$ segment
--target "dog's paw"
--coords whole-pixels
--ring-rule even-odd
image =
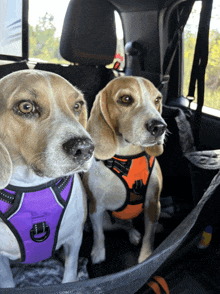
[[[15,288],[15,282],[13,280],[9,280],[6,278],[2,280],[0,284],[0,288]]]
[[[105,259],[105,249],[104,247],[100,248],[102,247],[95,247],[92,249],[91,256],[92,262],[93,264],[97,264],[103,262]]]
[[[130,242],[134,245],[138,245],[139,244],[141,239],[141,236],[140,231],[139,233],[136,229],[132,228],[129,232],[129,238]]]
[[[152,253],[152,252],[153,251],[149,250],[146,252],[141,252],[139,258],[138,257],[138,262],[139,264],[146,260]]]

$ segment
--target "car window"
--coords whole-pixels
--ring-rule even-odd
[[[220,114],[219,109],[220,111],[220,31],[219,27],[220,15],[220,4],[218,0],[214,0],[211,21],[210,25],[209,46],[209,55],[208,64],[206,69],[205,84],[205,90],[203,112],[219,116]],[[201,1],[196,1],[193,7],[192,12],[188,20],[184,30],[184,84],[183,93],[187,97],[189,84],[194,53],[199,21],[199,17],[201,9]],[[191,104],[192,108],[196,108],[196,100]]]
[[[22,0],[0,0],[0,54],[3,55],[9,56],[22,57]]]
[[[69,63],[62,58],[59,52],[59,45],[62,29],[63,23],[69,0],[62,0],[62,5],[60,5],[60,2],[56,2],[49,0],[39,0],[37,1],[33,0],[29,0],[29,59],[36,61],[55,63]]]
[[[47,62],[54,63],[69,63],[60,56],[59,49],[59,44],[61,36],[63,23],[65,16],[66,11],[70,0],[62,0],[62,6],[59,2],[55,2],[52,0],[29,0],[29,59],[35,61]],[[115,56],[113,63],[107,66],[109,69],[114,67],[119,70],[123,70],[125,61],[124,54],[124,48],[123,33],[122,26],[119,14],[115,11],[116,32],[117,38],[117,46]]]

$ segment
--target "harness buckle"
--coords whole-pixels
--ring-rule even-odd
[[[50,229],[48,225],[47,226],[46,222],[40,222],[42,223],[37,223],[33,225],[32,229],[30,231],[30,235],[31,239],[35,242],[40,243],[44,241],[49,237],[50,233]],[[46,233],[43,236],[36,238],[35,235],[42,234],[42,233]]]

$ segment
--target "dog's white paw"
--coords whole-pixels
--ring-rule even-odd
[[[147,259],[152,253],[152,252],[153,251],[149,250],[144,252],[142,250],[138,259],[138,263],[141,263]]]
[[[105,247],[93,247],[91,254],[92,263],[95,264],[97,264],[103,262],[105,259]]]
[[[1,281],[0,286],[0,288],[15,288],[15,284],[13,280],[8,280],[6,277],[5,279]]]
[[[141,239],[141,236],[140,231],[139,233],[136,229],[132,228],[129,232],[129,238],[130,242],[134,245],[138,245],[139,244]]]

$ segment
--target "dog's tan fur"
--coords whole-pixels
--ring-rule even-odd
[[[9,75],[0,80],[0,189],[4,188],[9,184],[25,187],[37,186],[53,179],[69,175],[81,171],[87,171],[91,164],[91,157],[78,159],[73,157],[64,150],[63,144],[69,140],[92,139],[85,129],[87,121],[87,110],[83,95],[78,89],[74,87],[66,80],[55,74],[47,72],[34,70],[23,70]],[[64,244],[66,256],[63,282],[70,282],[76,280],[78,254],[81,243],[83,226],[86,218],[86,196],[78,174],[75,174],[73,187],[71,196],[63,217],[58,235],[57,248]],[[1,237],[0,248],[0,287],[13,287],[14,284],[7,259],[20,259],[20,252],[17,240],[5,223],[0,218],[0,233]],[[34,105],[33,112],[27,117],[21,110],[23,100]],[[6,278],[1,278],[1,273],[6,274]]]
[[[142,86],[137,80],[132,77],[123,77],[116,80],[121,82],[111,82],[97,96],[93,106],[87,129],[96,143],[95,150],[96,157],[103,160],[114,156],[117,149],[117,141],[116,137],[118,132],[125,134],[129,137],[133,136],[132,140],[135,140],[134,136],[131,132],[130,125],[132,125],[137,116],[141,117],[143,110],[143,106],[147,103],[151,104],[160,114],[162,110],[162,106],[161,102],[156,105],[154,100],[157,98],[161,98],[161,93],[153,86],[151,82],[145,79],[141,79]],[[135,100],[135,107],[126,107],[121,106],[117,103],[117,99],[124,95],[131,95]],[[156,145],[145,147],[146,152],[150,155],[154,156],[158,156],[163,153],[163,144],[159,145]],[[141,92],[143,89],[143,83],[148,94],[142,96]],[[149,109],[148,117],[153,116],[153,111]],[[104,146],[105,140],[109,143]],[[148,102],[143,98],[147,96]],[[143,120],[147,120],[147,118],[143,116]],[[130,143],[136,144],[135,141]]]
[[[156,138],[147,130],[146,125],[150,119],[156,119],[166,127],[165,123],[161,116],[162,106],[162,98],[161,94],[154,86],[151,82],[143,78],[135,77],[120,77],[112,81],[98,94],[94,103],[88,123],[87,131],[89,132],[95,144],[95,156],[97,159],[104,160],[111,158],[115,155],[135,155],[141,153],[144,149],[150,156],[158,156],[163,153],[163,145],[165,136],[165,132]],[[105,259],[105,253],[103,229],[107,217],[104,212],[107,210],[116,210],[124,203],[126,195],[125,189],[121,181],[104,165],[102,161],[93,161],[92,167],[84,177],[84,182],[90,196],[90,215],[92,222],[94,233],[94,243],[92,251],[92,259],[94,263],[99,263]],[[145,234],[143,240],[143,244],[139,258],[139,262],[143,261],[151,254],[153,245],[154,233],[160,212],[160,203],[159,199],[162,187],[162,176],[158,162],[156,160],[149,183],[145,203]],[[140,242],[140,235],[130,224],[127,228],[129,235],[131,241],[136,244]],[[133,103],[124,105],[126,104],[121,103],[121,97],[131,96]]]
[[[48,136],[52,136],[51,132],[55,132],[55,125],[58,126],[62,119],[78,122],[84,127],[86,126],[87,114],[85,103],[82,108],[79,118],[75,115],[72,109],[77,101],[84,101],[82,93],[75,88],[74,91],[72,86],[66,81],[57,75],[43,74],[37,71],[34,75],[29,70],[21,72],[17,72],[9,79],[3,79],[0,86],[1,95],[0,99],[1,103],[0,126],[0,137],[10,155],[12,160],[20,161],[21,164],[25,163],[29,166],[35,166],[40,170],[45,170],[45,163],[43,155],[47,145]],[[24,100],[36,101],[43,110],[41,117],[34,117],[30,119],[25,119],[22,116],[16,115],[13,109],[17,102]],[[55,119],[57,111],[61,111],[60,120]],[[48,173],[48,177],[52,176],[52,172],[58,172],[55,170]]]

